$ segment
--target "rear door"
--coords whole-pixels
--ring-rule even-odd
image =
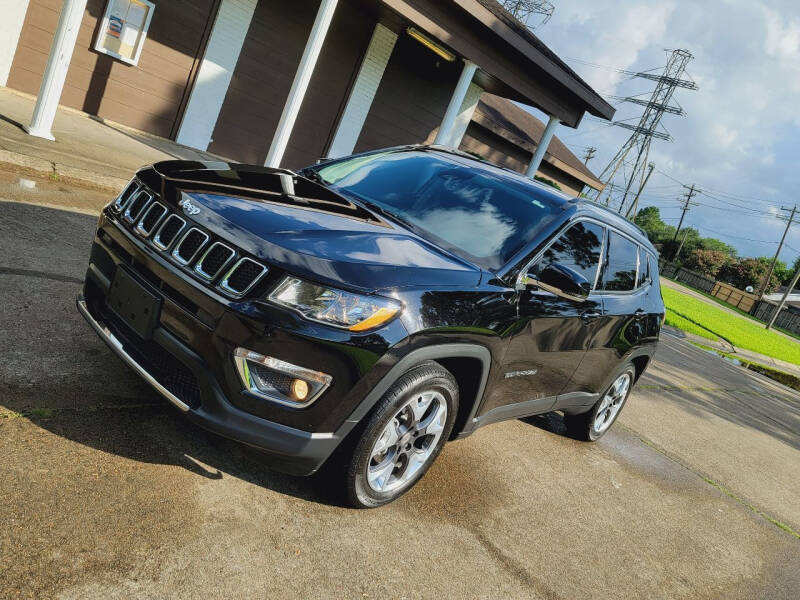
[[[575,393],[600,393],[607,378],[620,366],[622,358],[635,346],[639,345],[645,336],[647,320],[647,295],[650,285],[646,255],[640,256],[640,248],[637,242],[613,229],[609,229],[597,291],[603,302],[603,316],[599,319],[596,334],[580,366],[574,374],[569,386],[569,391]]]

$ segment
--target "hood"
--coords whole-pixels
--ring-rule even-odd
[[[285,170],[215,162],[166,161],[140,171],[138,176],[173,206],[188,199],[199,212],[184,215],[217,235],[267,263],[301,277],[328,284],[365,291],[416,286],[450,286],[469,287],[479,285],[481,273],[479,268],[446,252],[407,229],[334,192],[325,186]]]

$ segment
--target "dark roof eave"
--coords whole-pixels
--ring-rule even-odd
[[[502,21],[477,0],[451,0],[456,4],[469,13],[486,27],[490,29],[505,41],[527,57],[550,76],[568,89],[585,103],[586,111],[595,116],[608,120],[612,119],[615,113],[615,109],[576,75],[564,63],[560,64],[543,53]]]

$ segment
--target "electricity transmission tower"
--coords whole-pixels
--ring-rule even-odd
[[[646,167],[652,139],[671,140],[671,135],[658,129],[663,113],[683,115],[684,111],[678,106],[669,105],[676,88],[696,90],[698,86],[692,80],[682,78],[688,63],[694,58],[688,50],[677,49],[672,51],[664,70],[660,75],[649,72],[636,72],[632,76],[655,81],[656,86],[649,100],[633,97],[618,98],[629,103],[645,106],[644,111],[637,124],[617,121],[612,124],[627,129],[633,132],[598,178],[610,182],[624,164],[630,153],[634,151],[636,156],[631,169],[625,178],[624,191],[619,210],[620,214],[626,203],[629,192],[637,179],[639,188],[643,185],[646,174]],[[598,201],[602,192],[598,192]]]
[[[596,147],[590,146],[585,149],[584,162],[585,165],[588,165],[588,162],[595,156],[597,149]]]
[[[547,23],[553,15],[555,8],[553,4],[546,0],[499,0],[501,5],[510,13],[520,21],[524,23],[534,30],[539,27]],[[542,19],[535,26],[531,26],[529,19],[535,14],[537,19]]]

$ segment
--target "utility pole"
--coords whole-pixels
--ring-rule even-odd
[[[778,316],[779,316],[785,305],[788,297],[798,283],[798,279],[800,279],[800,269],[799,267],[794,276],[782,298],[782,299],[772,317],[765,326],[766,329],[770,329],[774,324]]]
[[[633,203],[626,213],[625,217],[628,218],[632,213],[631,220],[634,222],[638,211],[638,206],[639,198],[651,175],[654,169],[655,165],[652,161],[648,166],[649,170],[638,191],[636,195]]]
[[[595,156],[597,150],[598,149],[592,146],[591,146],[587,148],[586,147],[586,152],[583,158],[584,158],[584,164],[587,165],[590,160]]]
[[[760,298],[764,294],[769,284],[769,282],[786,237],[793,222],[794,217],[797,210],[796,204],[792,209],[781,207],[781,211],[792,211],[787,221],[787,224],[779,243],[778,248],[767,273],[759,288],[758,295]]]
[[[678,236],[678,234],[684,220],[685,215],[688,210],[691,203],[691,199],[701,190],[695,190],[695,183],[690,186],[685,186],[689,191],[685,195],[685,201],[679,223],[672,241],[673,246]]]
[[[679,259],[680,253],[688,237],[689,229],[687,228],[683,239],[674,257],[673,256],[673,261],[677,261]]]

